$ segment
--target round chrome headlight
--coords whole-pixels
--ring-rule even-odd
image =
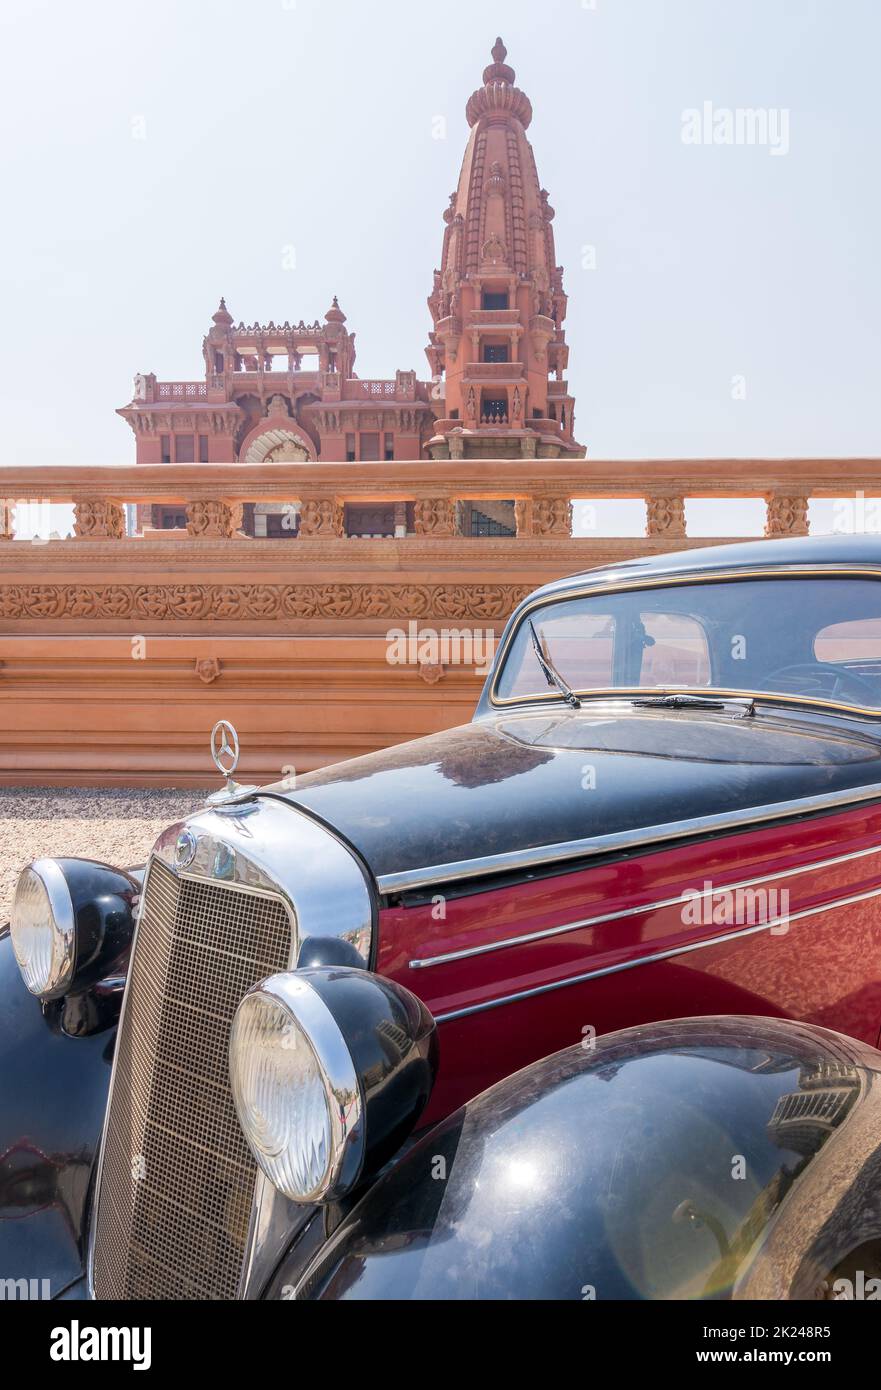
[[[329,1008],[304,973],[273,976],[249,992],[240,1003],[232,1027],[229,1052],[231,1088],[241,1128],[263,1173],[283,1194],[299,1202],[330,1200],[353,1187],[364,1162],[363,1094],[348,1045]]]
[[[46,998],[63,993],[73,976],[75,967],[76,939],[74,909],[66,878],[59,865],[52,859],[39,859],[28,866],[19,877],[11,915],[10,928],[13,949],[26,986],[35,995]]]

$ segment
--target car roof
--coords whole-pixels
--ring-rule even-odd
[[[530,596],[530,600],[559,595],[588,583],[592,586],[676,575],[705,573],[709,576],[720,571],[796,565],[881,567],[881,535],[860,534],[770,539],[703,547],[622,561],[564,577],[541,587]]]

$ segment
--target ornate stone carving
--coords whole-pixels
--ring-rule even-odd
[[[125,534],[125,523],[123,507],[115,502],[99,499],[83,499],[75,503],[75,536],[79,539],[122,539]]]
[[[418,674],[426,684],[433,686],[439,683],[444,677],[446,673],[446,669],[442,664],[426,662],[420,662]]]
[[[532,536],[533,532],[533,510],[532,499],[526,498],[515,500],[514,506],[516,537]]]
[[[663,536],[667,538],[680,538],[686,536],[684,497],[672,495],[655,495],[646,498],[646,512],[647,516],[646,537]]]
[[[343,533],[344,509],[342,504],[332,498],[304,501],[300,516],[300,537],[330,536],[342,537]]]
[[[219,500],[207,500],[188,503],[186,510],[188,535],[193,538],[232,538],[242,525],[242,504],[234,504]]]
[[[535,497],[532,501],[532,534],[538,537],[547,537],[572,536],[572,505],[570,499],[563,497]]]
[[[507,251],[504,243],[497,233],[492,233],[483,245],[481,252],[481,259],[483,263],[494,267],[507,264]]]
[[[803,494],[792,494],[770,493],[765,496],[766,506],[766,524],[764,533],[766,537],[791,536],[806,536],[808,532],[808,496]]]
[[[220,676],[222,668],[220,660],[216,658],[202,658],[195,661],[195,673],[200,680],[206,684],[211,684]]]
[[[9,620],[107,618],[146,622],[219,622],[279,619],[423,618],[434,617],[455,620],[503,620],[531,590],[530,586],[497,584],[328,584],[224,584],[18,585],[0,585],[0,618]]]
[[[414,507],[416,534],[437,537],[450,537],[457,534],[456,506],[452,499],[444,498],[424,498],[416,501]]]

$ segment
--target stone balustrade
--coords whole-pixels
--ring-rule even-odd
[[[454,629],[498,637],[515,605],[542,583],[595,566],[713,543],[687,534],[688,498],[764,497],[768,535],[804,534],[812,497],[881,497],[881,459],[595,461],[541,458],[363,463],[0,468],[0,784],[217,785],[208,750],[208,733],[218,718],[231,718],[240,732],[245,780],[272,781],[293,765],[299,772],[471,719],[484,676],[473,665],[389,664],[390,633]],[[644,537],[573,536],[573,500],[638,498],[646,506]],[[34,500],[74,505],[75,539],[61,541],[13,539],[17,502]],[[297,503],[301,524],[297,538],[250,540],[240,534],[243,503]],[[398,538],[345,538],[346,505],[393,502],[412,533]],[[516,536],[478,538],[457,534],[468,502],[514,501]],[[123,520],[128,503],[172,503],[181,529],[127,538]]]
[[[687,543],[686,499],[764,498],[767,536],[806,535],[810,498],[881,496],[881,459],[657,460],[616,462],[539,460],[457,460],[453,477],[447,461],[312,464],[101,466],[0,467],[0,539],[13,539],[15,507],[20,500],[74,504],[76,539],[150,544],[142,537],[126,537],[124,504],[172,503],[185,510],[187,536],[192,540],[241,540],[241,510],[244,502],[295,504],[301,514],[299,541],[344,539],[344,504],[404,502],[414,503],[415,530],[409,540],[457,536],[457,502],[500,500],[515,501],[516,538],[557,539],[572,536],[572,501],[641,498],[646,510],[645,539],[674,547]]]

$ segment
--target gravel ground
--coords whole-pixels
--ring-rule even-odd
[[[173,790],[36,788],[0,788],[0,923],[7,921],[17,879],[23,865],[39,856],[84,856],[124,866],[143,862],[159,833],[170,824],[204,805],[204,794]]]

